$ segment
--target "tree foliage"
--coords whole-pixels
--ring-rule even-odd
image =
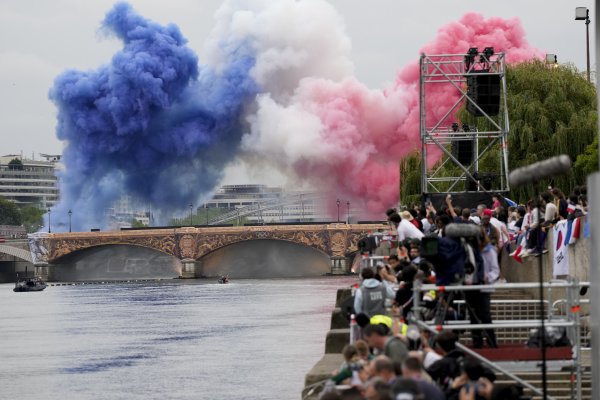
[[[146,227],[148,226],[139,220],[135,218],[132,218],[130,222],[131,226],[134,228],[139,228]]]
[[[21,160],[17,158],[13,158],[8,164],[9,169],[12,170],[23,170],[23,164]]]
[[[17,206],[12,202],[0,196],[0,225],[14,225],[21,226],[22,222],[21,214]]]
[[[406,205],[416,203],[420,203],[421,187],[421,155],[417,152],[412,152],[400,160],[400,194],[401,204]]]
[[[539,60],[507,67],[507,103],[510,125],[508,140],[508,163],[511,170],[561,154],[567,154],[576,165],[568,174],[541,182],[535,187],[531,185],[518,188],[512,188],[510,197],[523,203],[550,185],[561,188],[566,194],[575,186],[585,183],[586,175],[598,169],[597,136],[598,132],[595,87],[586,80],[572,65],[562,65],[556,68],[550,68]],[[479,171],[500,172],[494,169],[500,156],[500,147],[496,146],[480,160]],[[458,114],[459,122],[477,126],[480,131],[490,130],[489,122],[482,118],[475,118],[463,107]],[[401,198],[419,193],[422,188],[414,186],[414,177],[401,177],[402,184],[408,184],[407,188],[401,187]],[[487,143],[480,143],[480,149]]]
[[[32,233],[37,231],[43,224],[43,219],[44,211],[34,206],[29,206],[24,207],[20,209],[22,224],[25,226],[28,233]]]

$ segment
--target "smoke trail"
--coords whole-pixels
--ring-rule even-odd
[[[63,156],[65,168],[60,174],[61,202],[52,210],[52,223],[66,225],[67,210],[72,209],[75,230],[101,225],[104,209],[124,194],[130,194],[151,205],[153,213],[167,217],[207,198],[221,180],[224,166],[237,157],[243,157],[254,165],[267,165],[315,187],[352,202],[354,210],[362,207],[375,216],[398,199],[398,159],[419,146],[418,86],[419,74],[417,62],[402,69],[390,89],[370,90],[352,76],[353,66],[349,58],[350,43],[339,15],[325,0],[230,0],[220,8],[208,45],[207,59],[202,67],[175,25],[161,26],[138,15],[126,3],[118,3],[107,15],[102,26],[123,41],[124,46],[108,64],[90,72],[68,71],[57,78],[49,96],[59,108],[57,134],[66,144]],[[483,18],[480,14],[468,13],[461,20],[441,28],[436,39],[422,49],[428,53],[464,53],[470,46],[491,47],[508,52],[508,61],[515,62],[543,55],[527,43],[518,19]],[[429,118],[436,119],[456,100],[456,94],[442,92],[428,99]]]
[[[107,13],[102,27],[123,41],[124,46],[109,63],[93,71],[68,71],[56,78],[50,97],[59,108],[57,136],[66,143],[63,156],[65,169],[59,174],[61,201],[52,211],[53,226],[66,225],[67,210],[73,210],[73,229],[82,229],[102,225],[104,210],[123,194],[129,194],[150,204],[155,215],[164,219],[210,192],[222,178],[223,168],[236,155],[242,133],[240,116],[246,103],[254,97],[257,87],[249,73],[256,62],[243,42],[223,41],[222,51],[229,61],[219,71],[198,65],[198,57],[186,45],[186,40],[175,25],[162,26],[140,17],[127,3],[118,3]]]
[[[355,207],[365,206],[365,214],[380,216],[382,211],[398,201],[399,158],[419,147],[419,66],[415,61],[400,71],[393,86],[383,91],[370,89],[351,77],[341,81],[313,78],[302,79],[290,101],[281,101],[267,94],[258,98],[259,110],[248,119],[252,126],[251,133],[243,137],[243,148],[250,153],[256,153],[289,173],[318,187],[330,189],[332,196],[351,200]],[[451,23],[440,29],[433,42],[423,47],[422,51],[431,54],[465,53],[468,48],[473,46],[481,48],[491,46],[506,52],[508,62],[516,62],[540,57],[544,54],[528,44],[518,19],[484,18],[481,14],[467,13],[460,21]],[[458,98],[455,89],[443,89],[428,98],[428,119],[438,120]]]

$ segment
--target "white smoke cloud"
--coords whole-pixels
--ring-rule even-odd
[[[338,81],[353,75],[354,67],[350,59],[351,42],[345,31],[344,23],[340,15],[330,4],[323,0],[282,0],[278,1],[266,0],[231,0],[225,2],[216,13],[216,25],[211,33],[207,48],[208,62],[217,67],[225,64],[227,56],[223,53],[229,43],[238,43],[242,41],[252,48],[256,62],[251,74],[263,92],[270,93],[272,97],[278,101],[285,100],[291,95],[303,77],[318,77]]]

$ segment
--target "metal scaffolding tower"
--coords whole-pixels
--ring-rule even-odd
[[[423,196],[440,194],[474,192],[479,195],[492,193],[509,191],[508,174],[507,138],[509,130],[509,119],[506,101],[505,53],[495,53],[492,47],[480,52],[474,47],[465,54],[420,55],[420,128],[422,167],[421,179]],[[462,104],[466,105],[469,113],[478,119],[478,127],[486,126],[486,131],[479,130],[474,126],[460,123],[454,119]],[[456,101],[445,109],[440,109],[439,105],[433,110],[428,110],[428,101],[436,96],[447,96],[456,97]],[[495,160],[493,168],[488,165],[485,171],[479,171],[481,158],[496,146],[500,147],[500,156]],[[442,155],[434,167],[429,169],[427,163],[428,154],[438,149]],[[446,165],[456,165],[459,171],[457,176],[443,176],[442,171]],[[462,147],[472,152],[461,160],[455,150]]]

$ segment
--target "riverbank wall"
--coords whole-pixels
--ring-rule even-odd
[[[341,353],[344,346],[349,343],[350,337],[349,320],[345,317],[345,312],[342,308],[344,301],[348,299],[352,295],[350,287],[338,289],[336,297],[335,307],[331,314],[330,330],[326,333],[324,353],[322,357],[305,376],[305,386],[300,397],[304,400],[316,400],[324,382],[331,376],[331,372],[339,368],[343,361],[343,357]]]

